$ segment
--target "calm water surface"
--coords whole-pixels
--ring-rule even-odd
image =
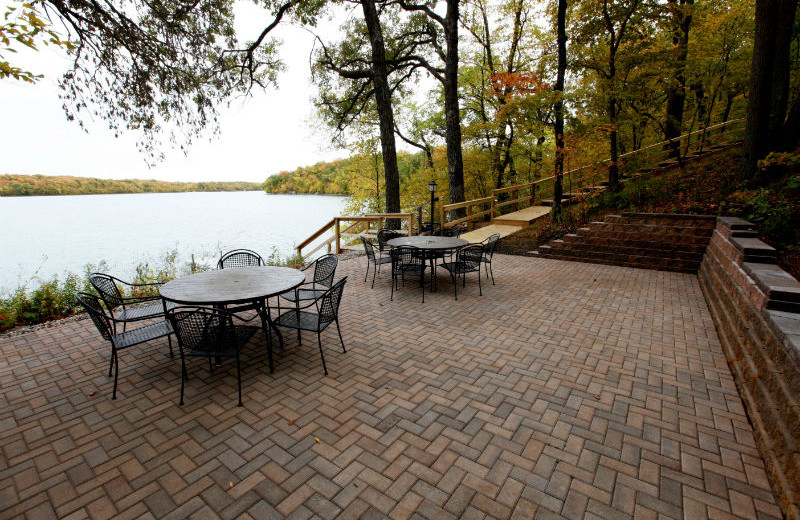
[[[261,192],[218,192],[214,193],[178,193],[28,197],[0,197],[0,295],[35,277],[45,280],[71,272],[83,274],[87,264],[108,263],[107,272],[129,280],[137,264],[147,262],[152,266],[160,265],[165,254],[177,249],[180,266],[188,262],[192,255],[210,261],[219,257],[220,252],[236,248],[251,248],[267,258],[275,248],[282,257],[293,255],[295,245],[306,238],[343,209],[345,197],[310,195],[274,195]]]

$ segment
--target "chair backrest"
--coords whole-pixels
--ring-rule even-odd
[[[406,266],[425,266],[425,257],[423,252],[420,248],[413,246],[400,246],[392,249],[391,253],[393,268],[396,269]]]
[[[337,255],[333,254],[327,254],[314,261],[314,268],[313,283],[322,285],[326,287],[331,287],[333,283],[333,280],[339,259]]]
[[[167,316],[175,332],[179,345],[183,352],[187,352],[194,355],[208,355],[235,350],[238,346],[235,329],[230,313],[218,308],[192,307],[176,307],[168,312]]]
[[[217,267],[219,269],[230,268],[237,268],[251,266],[261,266],[265,265],[264,259],[257,253],[251,250],[245,249],[236,249],[223,254],[218,262]]]
[[[433,233],[434,236],[453,237],[459,237],[461,233],[460,229],[454,226],[450,227],[443,227],[436,230]]]
[[[102,306],[100,298],[90,293],[81,292],[76,295],[76,302],[86,310],[98,330],[104,339],[111,341],[114,334],[114,330],[111,319],[108,316]]]
[[[102,273],[95,272],[89,275],[89,280],[91,285],[98,293],[108,309],[111,311],[124,303],[123,296],[112,276]]]
[[[338,319],[338,311],[347,277],[344,277],[337,282],[329,289],[324,293],[320,300],[319,309],[319,321],[321,325]]]
[[[500,238],[500,234],[492,234],[487,240],[485,247],[485,251],[486,255],[490,258],[492,257],[495,250],[497,244]]]
[[[384,250],[387,246],[387,241],[404,236],[400,232],[390,229],[384,228],[379,230],[377,234],[377,239],[380,251]]]
[[[360,237],[364,246],[365,252],[369,260],[375,260],[375,258],[374,245],[365,238],[363,236],[361,237]]]
[[[456,263],[461,263],[463,268],[472,269],[479,269],[483,256],[484,248],[483,244],[477,243],[479,244],[469,244],[464,246],[457,250],[456,257]]]

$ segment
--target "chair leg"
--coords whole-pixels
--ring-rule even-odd
[[[491,277],[493,285],[495,285],[495,281],[494,281],[492,264],[490,261],[488,264],[490,275],[491,273]]]
[[[261,317],[262,327],[265,332],[266,338],[268,359],[269,365],[270,373],[274,373],[274,367],[273,354],[271,334],[271,328],[269,325],[266,314],[268,312],[265,306],[262,306],[258,311]]]
[[[391,287],[390,301],[393,301],[393,295],[396,283],[396,277],[394,273],[392,274]]]
[[[364,283],[366,283],[368,274],[370,269],[370,265],[369,258],[367,264],[367,269],[365,275]]]
[[[380,264],[377,264],[373,269],[373,273],[372,286],[371,286],[374,290],[374,286],[375,278],[380,266]]]
[[[324,371],[324,375],[328,376],[328,373],[325,362],[324,358],[324,354],[322,349],[321,340],[321,332],[318,331],[318,342],[319,350],[321,357]]]
[[[169,335],[167,335],[169,348],[170,352],[170,358],[173,359],[174,357],[173,349],[171,341],[171,336]]]
[[[421,274],[420,279],[422,291],[422,302],[424,305],[424,299],[425,293],[424,288],[425,290],[425,279],[424,268]]]
[[[114,364],[114,362],[116,355],[116,348],[112,346],[112,352],[110,358],[108,377],[111,377]]]
[[[454,298],[457,302],[457,277],[454,271],[451,271],[451,277],[454,289]]]
[[[184,401],[184,390],[185,382],[188,378],[188,374],[186,368],[185,362],[185,358],[181,355],[182,371],[181,381],[180,398],[179,405],[183,407]]]
[[[482,296],[481,276],[481,272],[480,269],[478,269],[477,274],[478,274],[479,290],[479,295]]]
[[[116,400],[116,393],[118,377],[118,372],[119,366],[118,355],[115,349],[113,354],[114,362],[114,382],[112,394],[112,400]]]
[[[344,344],[339,325],[338,318],[337,316],[335,319],[335,322],[340,339],[343,349],[343,353],[346,353],[345,345]]]
[[[242,395],[241,376],[240,359],[238,351],[236,357],[237,370],[238,392],[239,401],[238,402],[238,406],[241,407],[243,406],[242,401]]]

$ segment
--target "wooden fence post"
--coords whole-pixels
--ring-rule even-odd
[[[334,229],[336,248],[336,254],[341,254],[340,231],[340,222],[339,217],[335,217],[334,222]]]

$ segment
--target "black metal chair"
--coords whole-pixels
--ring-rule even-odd
[[[318,298],[301,307],[287,310],[279,315],[274,321],[275,325],[298,330],[298,345],[302,342],[301,330],[316,332],[318,337],[318,344],[325,375],[328,375],[321,342],[321,334],[331,323],[335,322],[344,353],[346,351],[341,332],[338,317],[338,313],[344,287],[348,277],[344,277],[327,290]]]
[[[119,367],[118,352],[139,344],[166,336],[169,338],[173,331],[171,324],[165,319],[140,327],[118,333],[116,331],[116,320],[105,311],[100,298],[92,294],[81,292],[76,297],[76,302],[85,309],[103,338],[111,343],[112,349],[108,375],[110,378],[112,369],[114,369],[114,382],[112,394],[112,399],[116,399],[116,395]],[[172,347],[170,341],[170,356],[172,356]]]
[[[377,236],[378,248],[381,255],[386,255],[391,249],[387,242],[395,238],[399,238],[404,236],[403,234],[396,230],[385,228],[378,230]]]
[[[309,300],[314,300],[318,298],[332,286],[335,273],[338,263],[338,256],[334,254],[326,254],[300,270],[307,271],[313,267],[313,277],[294,290],[285,292],[280,295],[281,298],[296,303]]]
[[[375,251],[375,246],[365,238],[361,236],[368,262],[367,265],[367,269],[364,282],[366,283],[368,274],[370,269],[370,265],[374,265],[373,273],[372,288],[374,288],[375,277],[380,268],[380,265],[387,263],[391,263],[391,257],[376,256]]]
[[[454,262],[442,262],[441,266],[449,271],[453,282],[455,299],[457,300],[457,278],[460,274],[462,278],[462,286],[465,287],[466,279],[466,274],[473,272],[478,272],[479,291],[482,296],[482,291],[480,277],[481,266],[484,253],[484,246],[481,244],[469,244],[457,250]]]
[[[236,363],[238,387],[238,406],[242,406],[241,373],[240,351],[258,329],[257,327],[234,325],[232,312],[219,308],[191,307],[176,307],[168,312],[168,318],[177,336],[181,360],[181,381],[180,406],[184,401],[184,388],[188,375],[186,367],[186,357],[206,357],[209,361],[210,370],[213,370],[212,358],[218,362],[221,357],[232,357],[236,359]]]
[[[266,265],[264,259],[257,253],[251,250],[245,249],[237,249],[228,252],[222,255],[217,264],[217,269],[234,268],[252,266],[261,266]]]
[[[124,332],[126,329],[127,323],[158,318],[165,318],[165,313],[173,304],[164,301],[158,294],[152,295],[136,295],[135,292],[158,292],[158,288],[162,283],[133,284],[107,274],[95,272],[89,275],[90,284],[98,293],[101,299],[110,313],[115,326],[117,322],[122,323]],[[133,295],[125,296],[121,287],[132,293]]]
[[[227,269],[266,265],[264,259],[257,253],[251,250],[245,249],[234,249],[222,255],[217,264],[217,269]],[[232,313],[241,313],[247,311],[255,311],[258,313],[262,312],[262,307],[260,303],[253,303],[234,306],[226,306],[225,308]],[[238,318],[248,322],[257,317],[244,318],[237,316]]]
[[[390,298],[391,302],[393,299],[393,293],[396,287],[399,288],[398,281],[401,280],[404,282],[406,276],[414,276],[419,277],[422,290],[422,303],[424,303],[424,280],[427,263],[428,258],[422,250],[413,246],[400,246],[391,249],[392,269],[392,288]]]
[[[492,258],[498,242],[500,238],[500,234],[493,234],[482,242],[485,248],[482,261],[487,272],[487,276],[491,275],[493,285],[495,284],[492,267]]]

